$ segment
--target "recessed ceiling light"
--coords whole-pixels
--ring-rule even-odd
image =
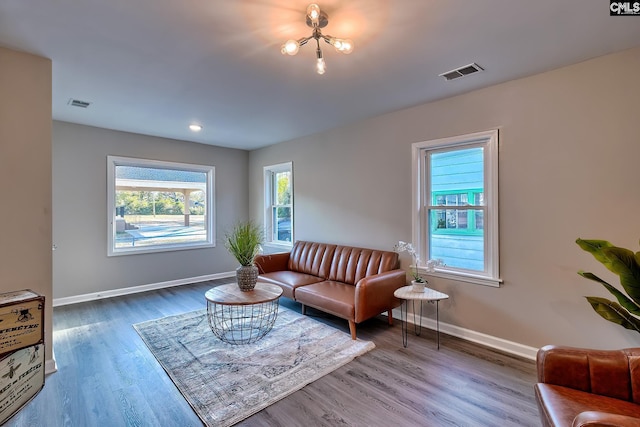
[[[189,127],[190,130],[194,132],[200,132],[202,130],[202,126],[197,124],[190,124]]]

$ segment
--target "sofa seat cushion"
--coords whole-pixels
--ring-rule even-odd
[[[283,271],[277,271],[269,273],[260,274],[259,281],[279,285],[283,290],[283,296],[292,299],[296,299],[295,290],[299,287],[323,281],[324,279],[308,274],[285,270]]]
[[[575,417],[581,413],[587,411],[593,411],[604,412],[621,415],[636,417],[640,414],[640,405],[627,401],[594,394],[552,384],[538,383],[535,387],[536,396],[540,406],[540,414],[544,417],[543,424],[554,426],[571,426]]]
[[[308,285],[296,289],[296,300],[302,304],[321,309],[321,310],[339,317],[349,320],[355,319],[355,286],[335,281],[325,281]]]

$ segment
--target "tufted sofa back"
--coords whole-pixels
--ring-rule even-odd
[[[537,360],[538,382],[553,384],[636,403],[640,403],[640,348],[636,348],[617,350],[589,350],[573,348],[558,348],[554,346],[544,346],[538,352]]]
[[[396,269],[398,265],[398,254],[390,251],[383,251],[353,247],[302,241],[297,241],[294,245],[290,255],[288,269],[294,271],[314,275],[325,279],[338,281],[354,285],[360,280],[365,277]]]

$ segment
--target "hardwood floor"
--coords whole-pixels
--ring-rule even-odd
[[[403,348],[399,320],[392,327],[381,317],[358,325],[358,337],[376,343],[375,349],[238,424],[244,426],[534,426],[540,425],[534,398],[535,363],[442,334],[440,351],[436,349],[435,332],[425,329],[420,337],[410,335],[408,348]],[[201,422],[141,340],[131,325],[142,321],[205,308],[204,292],[215,285],[230,281],[220,280],[55,308],[53,330],[55,355],[59,371],[47,377],[44,390],[6,425],[11,427],[56,426],[86,427],[91,426],[202,426]],[[308,308],[308,315],[348,332],[347,322]],[[296,310],[301,309],[298,303],[282,298],[281,304]]]

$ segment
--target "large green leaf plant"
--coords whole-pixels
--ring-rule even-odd
[[[609,321],[640,333],[640,252],[633,253],[631,250],[614,246],[610,242],[602,240],[589,240],[577,239],[576,243],[584,250],[590,253],[609,270],[619,276],[621,285],[627,295],[592,273],[583,271],[577,272],[581,276],[601,284],[616,298],[617,302],[612,301],[605,298],[588,296],[586,298],[598,315]]]

